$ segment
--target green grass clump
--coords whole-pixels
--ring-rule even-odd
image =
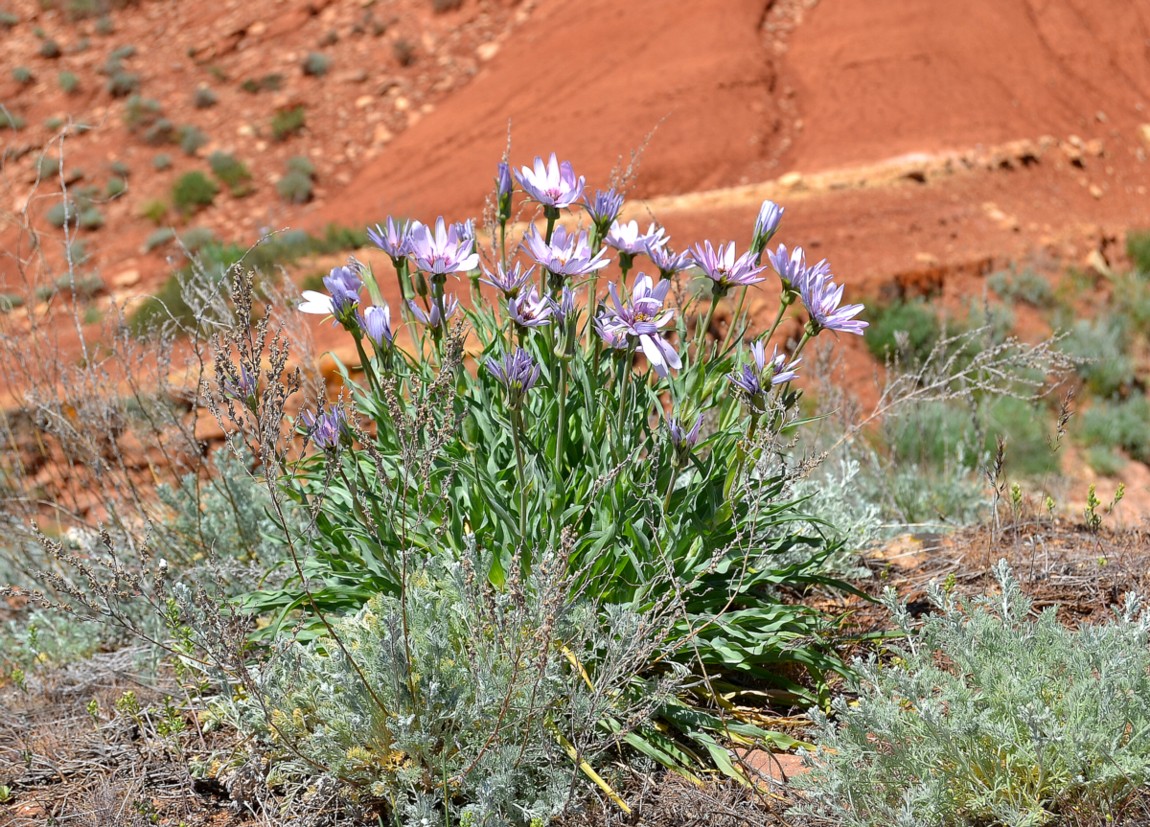
[[[193,105],[198,109],[206,109],[215,106],[218,102],[218,97],[214,91],[208,86],[199,86],[196,90],[193,96]]]
[[[304,105],[298,105],[276,112],[270,124],[273,137],[276,141],[285,141],[301,132],[306,124],[306,111]]]
[[[232,196],[239,198],[247,196],[253,192],[251,172],[244,163],[231,154],[220,151],[216,151],[209,156],[208,163],[213,173],[222,184],[227,187]]]
[[[112,97],[117,98],[127,97],[138,92],[141,83],[139,74],[119,70],[110,74],[106,86],[106,90]]]
[[[166,153],[160,153],[153,157],[152,165],[154,170],[159,171],[164,171],[170,169],[173,163],[170,155]]]
[[[1054,304],[1054,290],[1048,281],[1032,269],[998,271],[987,278],[987,286],[1003,300],[1020,302],[1043,310],[1050,307]]]
[[[166,118],[162,117],[154,122],[143,131],[143,141],[150,146],[162,146],[176,142],[176,128],[172,121]]]
[[[209,142],[209,137],[205,132],[194,125],[182,125],[177,132],[177,139],[181,149],[185,155],[194,156]]]
[[[52,39],[46,39],[40,43],[39,52],[39,56],[49,59],[58,59],[62,54],[62,50],[58,42]]]
[[[1039,403],[1011,397],[1000,397],[987,402],[985,406],[985,429],[984,456],[991,456],[995,452],[998,438],[1002,438],[1006,444],[1005,459],[1005,469],[1008,474],[1029,477],[1035,477],[1058,472],[1060,467],[1058,456],[1052,446],[1052,417],[1049,411]]]
[[[107,198],[112,199],[120,197],[127,191],[128,187],[126,180],[120,177],[112,177],[107,181],[105,192]]]
[[[140,212],[141,216],[149,220],[158,225],[164,221],[168,212],[168,206],[162,199],[151,199],[142,205]]]
[[[1004,562],[994,567],[1001,593],[969,600],[934,584],[927,593],[935,610],[916,625],[889,588],[884,600],[907,639],[889,648],[889,656],[857,662],[851,701],[841,695],[832,703],[832,718],[815,712],[819,750],[810,763],[811,772],[791,779],[804,792],[801,808],[845,827],[923,825],[1036,827],[1058,823],[1078,823],[1078,815],[1088,814],[1091,823],[1124,823],[1122,806],[1150,777],[1150,616],[1132,596],[1114,621],[1071,629],[1060,623],[1052,607],[1034,618],[1030,604]]]
[[[1126,325],[1120,316],[1114,317],[1078,320],[1070,329],[1062,343],[1062,350],[1078,361],[1077,371],[1088,389],[1096,396],[1106,398],[1120,394],[1131,386],[1135,378],[1135,365],[1129,353],[1130,338]]]
[[[863,340],[875,358],[885,361],[897,357],[905,364],[912,367],[920,364],[924,361],[941,337],[941,325],[936,314],[921,301],[899,301],[886,305],[878,304],[868,308],[869,328]]]
[[[312,52],[307,55],[302,64],[302,68],[305,75],[317,77],[322,77],[328,73],[332,62],[330,57],[322,53]]]
[[[26,121],[21,117],[0,106],[0,131],[7,129],[14,131],[20,131],[25,127]]]
[[[1127,235],[1126,246],[1127,254],[1134,267],[1143,274],[1150,275],[1150,230],[1130,231]]]
[[[172,188],[172,204],[181,215],[188,215],[211,206],[220,187],[200,171],[196,170],[184,174],[175,181]]]
[[[278,73],[272,73],[257,79],[249,79],[244,81],[240,86],[241,90],[251,94],[256,94],[266,91],[277,91],[282,88],[284,80],[283,75]]]
[[[287,161],[285,175],[278,180],[276,187],[280,198],[290,204],[303,204],[311,200],[313,196],[313,191],[315,168],[311,161],[303,156],[294,156]]]
[[[1090,447],[1105,449],[1120,449],[1139,462],[1150,463],[1150,403],[1144,393],[1137,393],[1124,400],[1099,400],[1082,414],[1079,431],[1081,439]]]
[[[47,155],[42,155],[37,159],[36,170],[37,177],[42,180],[56,176],[60,170],[60,161],[58,157]]]
[[[70,95],[79,91],[80,85],[78,76],[74,73],[69,71],[61,71],[58,76],[58,83],[61,90]]]
[[[20,22],[20,18],[15,14],[6,10],[0,10],[0,29],[8,30],[15,27]]]
[[[35,76],[29,68],[22,66],[17,66],[11,70],[11,76],[15,82],[21,85],[29,85],[34,82]]]
[[[176,231],[170,227],[160,227],[150,233],[145,242],[144,248],[146,252],[150,252],[161,247],[166,246],[176,239]]]

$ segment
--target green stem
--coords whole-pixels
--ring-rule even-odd
[[[362,343],[362,337],[358,335],[354,335],[353,337],[358,355],[360,359],[361,368],[367,377],[369,385],[373,392],[378,395],[380,390],[379,383]]]
[[[567,419],[567,386],[568,382],[567,365],[563,363],[560,367],[559,400],[559,416],[557,428],[555,459],[556,486],[561,485],[563,478],[563,464]]]
[[[519,532],[521,540],[524,544],[524,550],[529,549],[526,541],[527,529],[527,483],[525,471],[525,462],[520,433],[522,426],[522,417],[517,406],[512,412],[512,432],[518,473],[520,506],[519,511]]]
[[[723,340],[720,352],[725,352],[735,329],[738,324],[743,311],[744,305],[748,290],[748,286],[743,286],[736,309],[735,313],[728,328]]]
[[[621,457],[620,449],[623,437],[626,432],[624,419],[626,414],[626,404],[629,396],[631,375],[633,369],[634,345],[630,345],[622,362],[623,373],[619,383],[619,402],[616,426],[616,461]]]
[[[505,272],[508,264],[506,252],[506,220],[501,220],[500,225],[500,262]]]
[[[696,331],[695,342],[696,358],[701,360],[701,351],[706,341],[707,331],[708,333],[717,306],[718,296],[712,295],[708,310],[701,325]]]
[[[775,320],[765,335],[761,338],[765,341],[769,341],[777,329],[783,318],[786,310],[795,299],[792,292],[784,288],[784,292],[780,300],[780,305]]]
[[[559,212],[556,207],[548,206],[544,206],[544,213],[547,221],[545,235],[545,243],[550,245],[555,225]]]

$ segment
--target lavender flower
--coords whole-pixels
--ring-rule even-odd
[[[519,262],[515,262],[509,271],[505,270],[502,263],[498,263],[494,274],[484,266],[483,270],[487,277],[479,280],[501,291],[505,298],[512,298],[516,297],[535,271],[535,264],[523,271]]]
[[[760,256],[765,247],[777,231],[783,214],[784,208],[769,200],[765,200],[762,204],[755,223],[750,250],[756,257]]]
[[[534,328],[550,324],[553,309],[551,304],[548,300],[539,297],[536,287],[532,285],[527,291],[509,300],[508,305],[509,315],[515,324],[522,327],[529,327]]]
[[[306,412],[302,413],[300,418],[309,436],[320,449],[327,451],[335,451],[343,441],[350,442],[351,439],[344,412],[341,408],[335,408],[321,413],[317,416]]]
[[[634,220],[626,223],[615,221],[604,239],[605,244],[631,256],[647,252],[650,246],[660,247],[666,244],[665,230],[652,222],[646,233],[640,233],[638,222]]]
[[[575,315],[576,310],[575,303],[575,294],[569,287],[564,286],[561,292],[559,300],[548,298],[550,304],[553,316],[559,324],[564,324]]]
[[[403,221],[397,224],[390,215],[386,221],[386,229],[377,224],[374,229],[368,227],[367,232],[369,240],[385,252],[394,262],[407,256],[411,251],[411,231],[415,222]]]
[[[664,238],[662,244],[649,244],[646,251],[648,255],[660,273],[661,279],[668,279],[676,273],[680,272],[692,266],[694,262],[689,253],[685,252],[676,254],[665,244],[670,238]]]
[[[653,369],[662,377],[667,377],[669,369],[679,369],[681,365],[680,357],[670,343],[659,334],[659,328],[669,323],[673,316],[673,311],[662,306],[671,284],[668,280],[654,287],[651,280],[646,274],[639,274],[629,300],[625,302],[621,301],[615,283],[609,283],[608,289],[614,307],[606,309],[604,318],[596,330],[606,330],[612,337],[621,332],[637,340]]]
[[[606,251],[601,249],[598,254],[592,255],[586,232],[569,233],[565,227],[560,226],[554,229],[551,244],[547,243],[533,226],[524,241],[530,255],[542,266],[556,276],[563,277],[583,276],[607,266],[610,261],[604,258]]]
[[[793,380],[797,375],[796,369],[802,358],[796,358],[787,363],[786,354],[780,354],[776,346],[769,360],[765,356],[765,345],[761,340],[752,344],[750,350],[754,365],[743,365],[741,372],[729,373],[728,378],[744,396],[752,408],[760,413],[766,410],[768,392],[771,387]]]
[[[323,283],[330,295],[308,290],[302,291],[303,302],[297,307],[302,313],[334,316],[337,322],[347,326],[354,318],[354,312],[359,303],[359,293],[363,286],[363,282],[359,274],[359,264],[353,261],[352,266],[339,266],[332,269],[327,277],[323,277]]]
[[[768,252],[768,260],[779,275],[785,291],[800,292],[802,284],[810,278],[829,274],[829,266],[824,258],[815,265],[808,267],[804,252],[802,247],[796,247],[789,255],[785,245],[780,244],[777,250],[772,253]]]
[[[702,244],[696,244],[692,251],[693,261],[713,283],[712,290],[716,296],[725,295],[732,286],[747,286],[766,280],[758,275],[766,268],[756,264],[755,254],[749,251],[736,259],[734,242],[729,242],[725,248],[722,244],[716,249],[707,241]]]
[[[822,272],[809,271],[799,286],[800,295],[811,317],[808,326],[808,333],[813,336],[824,329],[862,335],[865,328],[869,326],[868,322],[855,318],[865,307],[861,304],[848,305],[840,307],[844,287],[835,284],[829,269]]]
[[[438,217],[434,230],[427,226],[416,222],[411,229],[410,250],[417,266],[432,275],[442,277],[449,273],[465,272],[477,268],[480,256],[474,251],[475,237],[466,224],[454,224],[448,229],[442,217]]]
[[[592,221],[601,231],[606,229],[617,219],[624,200],[623,196],[612,188],[605,191],[596,189],[594,199],[584,198],[583,205],[587,210]]]
[[[389,345],[393,343],[394,333],[391,327],[390,307],[385,303],[381,305],[368,307],[360,315],[360,326],[377,351],[382,349],[385,342]]]
[[[591,320],[595,331],[607,348],[614,350],[626,350],[630,345],[627,331],[623,326],[616,324],[612,317],[608,315],[600,315]]]
[[[409,308],[416,320],[433,330],[439,329],[447,320],[451,319],[457,310],[459,304],[456,298],[444,295],[444,313],[442,319],[438,302],[432,302],[429,310],[425,312],[413,299],[408,301]]]
[[[540,368],[523,348],[517,348],[514,353],[505,354],[500,361],[490,357],[485,364],[488,370],[506,390],[511,407],[518,407],[527,393],[535,384],[540,374]]]
[[[238,373],[235,378],[225,375],[222,381],[222,393],[226,396],[241,402],[250,407],[255,404],[258,384],[257,379],[244,365],[240,365]]]
[[[703,418],[700,413],[691,429],[685,429],[677,418],[666,418],[665,420],[669,433],[669,439],[678,456],[685,457],[697,443]]]
[[[561,208],[568,207],[582,196],[585,182],[585,176],[576,177],[569,161],[558,163],[556,153],[552,153],[546,165],[541,157],[536,157],[533,170],[525,166],[514,175],[529,196],[546,207]]]
[[[512,180],[509,165],[505,162],[500,162],[497,167],[496,184],[497,205],[500,222],[505,222],[510,218],[511,212]]]

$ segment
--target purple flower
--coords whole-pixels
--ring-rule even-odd
[[[439,328],[454,315],[458,308],[458,301],[455,297],[444,296],[444,318],[441,318],[439,304],[433,301],[430,306],[430,310],[426,312],[413,300],[408,301],[409,308],[416,320],[434,330]]]
[[[480,256],[474,251],[475,242],[474,235],[467,224],[454,224],[448,229],[442,217],[438,217],[434,230],[426,225],[415,222],[411,229],[410,252],[419,268],[436,276],[443,276],[449,273],[465,272],[477,268]]]
[[[255,403],[258,383],[257,379],[244,365],[240,365],[238,373],[234,379],[225,375],[222,382],[222,392],[226,396],[249,405]]]
[[[685,252],[676,254],[666,245],[668,238],[664,238],[662,244],[649,244],[646,251],[659,272],[662,279],[667,279],[676,273],[684,270],[692,266],[694,262],[689,253]]]
[[[360,313],[360,326],[377,351],[383,348],[385,342],[389,345],[393,342],[394,332],[391,327],[390,311],[389,306],[385,303],[378,306],[370,306]]]
[[[540,369],[529,354],[521,348],[517,348],[514,353],[505,354],[501,361],[490,357],[485,364],[488,370],[506,390],[510,404],[517,408],[527,393],[535,384],[540,374]]]
[[[509,198],[512,192],[512,181],[509,164],[505,162],[499,162],[497,169],[496,181],[497,187],[497,195],[500,200],[504,198]]]
[[[389,255],[394,261],[407,256],[410,252],[411,233],[413,222],[405,220],[397,225],[390,215],[386,221],[386,229],[377,224],[374,229],[368,227],[367,232],[369,240]]]
[[[624,200],[623,196],[612,188],[605,191],[597,190],[593,199],[585,198],[583,204],[587,210],[592,221],[597,227],[604,228],[608,227],[617,219]]]
[[[606,317],[597,328],[616,334],[621,332],[637,340],[653,369],[662,377],[666,377],[669,369],[679,369],[681,365],[680,357],[670,343],[659,334],[659,328],[669,323],[673,316],[673,311],[662,307],[671,283],[663,280],[658,286],[653,286],[651,279],[644,274],[639,274],[628,302],[621,301],[615,283],[609,283],[608,289],[614,307],[605,309]]]
[[[801,291],[802,283],[811,278],[829,274],[829,266],[824,258],[811,267],[807,266],[805,255],[802,247],[797,247],[788,255],[786,246],[781,243],[775,252],[767,254],[769,261],[779,275],[785,290],[796,291]]]
[[[784,211],[782,207],[769,200],[765,200],[762,204],[755,223],[751,245],[751,251],[757,256],[761,254],[766,245],[776,233]]]
[[[822,272],[809,271],[799,286],[800,295],[811,317],[808,327],[812,336],[824,329],[862,335],[864,330],[868,326],[868,322],[855,318],[865,307],[861,304],[848,305],[840,307],[844,287],[835,284],[829,269]]]
[[[513,298],[518,295],[521,289],[531,277],[535,269],[535,264],[523,271],[519,262],[515,262],[509,271],[505,270],[501,262],[497,264],[496,270],[494,274],[484,266],[483,270],[487,277],[479,280],[500,290],[506,298]]]
[[[628,348],[629,344],[627,331],[623,326],[616,323],[610,315],[601,315],[593,318],[592,323],[596,332],[607,348],[614,350],[624,350]]]
[[[564,286],[561,292],[559,300],[548,298],[552,313],[558,324],[565,324],[569,319],[573,317],[576,311],[575,302],[575,294],[569,287]]]
[[[745,397],[747,401],[756,411],[763,412],[767,407],[767,395],[770,387],[790,381],[797,377],[796,369],[802,358],[794,359],[787,363],[786,354],[780,354],[776,346],[769,361],[766,357],[764,343],[760,341],[750,345],[753,365],[744,365],[740,372],[729,373],[728,378]]]
[[[670,441],[677,454],[684,457],[697,443],[703,418],[700,413],[691,429],[685,429],[677,418],[665,418],[666,424],[668,428]]]
[[[525,166],[515,176],[528,195],[539,203],[556,209],[570,206],[582,196],[585,182],[583,175],[576,178],[570,161],[559,163],[555,153],[552,153],[546,165],[541,157],[535,158],[534,169]]]
[[[347,424],[345,415],[341,407],[322,412],[317,416],[304,411],[300,417],[309,437],[313,440],[318,447],[326,451],[335,451],[344,440],[350,442],[350,434]]]
[[[353,261],[352,266],[339,266],[332,269],[327,277],[323,277],[323,283],[330,295],[308,290],[302,292],[303,301],[298,307],[304,313],[334,316],[338,322],[347,324],[359,302],[359,293],[364,283],[359,275],[359,265]]]
[[[523,327],[538,327],[550,324],[553,309],[551,304],[548,300],[539,297],[536,287],[532,285],[527,291],[508,301],[508,309],[509,315],[516,325]]]
[[[695,263],[713,283],[713,292],[717,295],[724,295],[733,286],[747,286],[766,280],[758,275],[766,268],[756,264],[754,253],[748,252],[735,259],[735,242],[730,242],[724,247],[721,243],[717,250],[707,241],[702,244],[696,244],[692,251],[692,258]]]
[[[640,233],[637,220],[623,223],[615,221],[604,239],[605,244],[631,256],[647,252],[650,246],[664,246],[667,242],[664,229],[651,222],[646,234]]]
[[[565,227],[560,226],[555,228],[550,245],[532,227],[524,242],[530,255],[542,266],[555,275],[568,277],[581,276],[603,268],[609,264],[609,260],[604,258],[606,251],[601,249],[598,254],[592,255],[586,232],[569,233]]]

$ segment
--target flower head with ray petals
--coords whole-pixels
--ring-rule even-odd
[[[840,306],[844,289],[842,285],[836,285],[829,270],[822,272],[809,271],[799,286],[801,298],[810,316],[808,328],[812,336],[824,329],[862,335],[869,322],[854,318],[865,308],[862,304]]]
[[[385,252],[394,261],[405,257],[410,253],[411,233],[413,222],[405,220],[397,224],[390,215],[386,220],[386,227],[381,227],[378,223],[374,229],[368,227],[367,234],[369,240]]]
[[[592,255],[590,246],[586,232],[568,232],[564,226],[555,227],[550,245],[532,227],[524,240],[528,253],[543,267],[557,276],[572,277],[583,276],[607,266],[610,261],[605,258],[606,250],[600,250],[598,254]]]
[[[748,286],[766,280],[759,274],[766,268],[755,263],[755,254],[749,251],[736,259],[734,242],[729,242],[725,247],[721,243],[718,248],[713,248],[710,242],[706,241],[702,244],[696,244],[692,249],[692,258],[694,262],[712,282],[712,289],[715,295],[721,296],[726,294],[732,286]]]
[[[728,378],[742,394],[753,409],[761,413],[767,409],[767,396],[771,387],[793,380],[797,375],[796,369],[802,358],[792,359],[788,365],[786,354],[778,353],[777,345],[768,361],[765,352],[765,344],[760,341],[752,344],[750,349],[753,365],[743,365],[741,371],[729,374]]]
[[[393,342],[394,332],[391,326],[390,307],[384,303],[380,305],[368,307],[360,313],[360,326],[377,351],[383,348],[385,343],[389,345]]]
[[[621,210],[625,198],[612,188],[605,191],[601,190],[596,190],[594,198],[586,197],[582,203],[587,210],[592,222],[598,227],[604,230],[616,220]]]
[[[694,447],[697,443],[704,415],[699,414],[692,427],[685,428],[678,418],[664,417],[668,429],[670,442],[676,453],[681,458],[685,457]]]
[[[508,314],[515,324],[521,327],[535,328],[550,324],[553,311],[551,301],[539,297],[537,287],[533,285],[524,292],[508,301]]]
[[[483,270],[487,278],[481,278],[480,281],[498,289],[507,298],[513,298],[517,296],[522,288],[534,273],[535,265],[523,270],[519,262],[515,262],[509,270],[505,270],[502,263],[497,263],[495,274],[484,266]]]
[[[650,278],[644,274],[639,274],[629,300],[621,301],[616,283],[609,283],[608,288],[613,307],[605,308],[605,317],[597,329],[616,334],[621,332],[636,340],[654,370],[662,377],[667,377],[669,369],[680,369],[681,360],[677,352],[658,331],[672,320],[674,311],[663,307],[671,283],[665,280],[655,287]]]
[[[560,208],[568,207],[582,196],[585,183],[584,176],[576,177],[570,161],[558,162],[556,154],[552,153],[546,165],[541,157],[535,157],[534,169],[524,166],[515,176],[524,190],[531,198],[547,207]]]
[[[336,322],[346,327],[355,323],[355,312],[359,302],[359,293],[363,286],[360,270],[361,265],[353,259],[350,265],[334,267],[322,281],[328,291],[328,295],[316,291],[306,290],[301,294],[303,299],[298,308],[302,313],[333,316]]]
[[[436,276],[473,270],[478,266],[480,256],[474,251],[475,237],[466,224],[453,224],[449,229],[441,216],[437,221],[434,229],[417,222],[413,225],[410,235],[410,252],[418,268]]]
[[[342,443],[351,441],[351,435],[347,423],[345,414],[342,408],[333,408],[316,415],[306,412],[302,413],[300,419],[306,430],[308,435],[318,447],[325,451],[335,451]]]
[[[646,253],[650,246],[660,247],[666,244],[665,230],[652,222],[645,234],[640,232],[638,222],[634,221],[623,223],[615,221],[604,239],[605,244],[619,251],[633,256]]]
[[[693,265],[693,260],[689,252],[675,253],[665,244],[670,239],[665,237],[662,244],[648,246],[646,252],[660,273],[661,279],[667,279],[677,273],[687,269]]]
[[[505,354],[501,361],[490,357],[485,364],[487,369],[506,390],[509,402],[514,407],[518,407],[526,395],[536,383],[540,374],[540,369],[529,353],[518,347],[513,353]]]
[[[446,320],[450,320],[457,310],[459,305],[458,299],[450,296],[444,296],[444,314],[442,319],[438,303],[432,302],[429,311],[425,311],[413,300],[408,301],[409,308],[416,320],[433,330],[439,329],[444,324]]]

